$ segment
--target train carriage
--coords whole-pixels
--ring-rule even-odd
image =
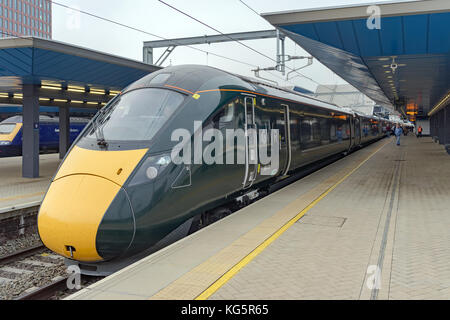
[[[22,116],[13,116],[0,122],[0,158],[5,157],[22,156],[22,144],[23,122]],[[59,148],[59,117],[39,116],[39,147],[41,153],[53,152],[57,152]],[[81,118],[70,118],[70,144],[74,141],[89,121],[89,120]]]

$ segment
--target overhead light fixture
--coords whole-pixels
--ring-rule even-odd
[[[7,93],[0,93],[0,97],[5,98],[9,98],[9,94]]]
[[[60,86],[55,86],[41,85],[41,89],[52,90],[60,90],[63,88]]]
[[[83,93],[85,92],[85,88],[84,87],[72,86],[68,86],[67,91],[72,92],[76,92]]]
[[[68,102],[68,100],[60,99],[55,99],[52,101],[57,102],[64,102],[64,103]]]
[[[39,98],[40,101],[50,101],[50,98]]]
[[[100,103],[98,102],[86,102],[87,104],[92,105],[97,105]]]
[[[79,104],[83,104],[84,102],[83,101],[73,100],[72,99],[71,103]]]
[[[112,91],[111,89],[110,94],[111,95],[116,95],[122,93],[119,91]]]
[[[105,90],[97,89],[92,89],[91,87],[90,92],[92,94],[100,95],[104,95],[106,94]]]
[[[42,82],[41,80],[41,85],[48,86],[57,86],[61,87],[61,84],[59,82],[53,81],[43,80]]]

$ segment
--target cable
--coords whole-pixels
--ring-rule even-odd
[[[73,10],[92,17],[126,28],[155,37],[162,40],[171,41],[175,45],[185,46],[189,48],[203,53],[221,58],[227,60],[246,65],[252,67],[256,68],[259,66],[239,60],[214,53],[204,50],[188,45],[184,45],[179,43],[174,40],[168,39],[153,33],[148,32],[144,30],[133,27],[104,17],[81,10],[80,9],[68,6],[55,1],[51,2],[67,9]],[[285,79],[275,75],[269,71],[265,71],[274,77],[282,81],[286,81]],[[234,39],[230,39],[234,41]]]
[[[120,26],[129,29],[155,37],[162,40],[171,41],[175,45],[181,45],[175,41],[163,37],[146,31],[141,29],[130,26],[119,22],[90,13],[86,11],[81,10],[77,8],[71,7],[64,4],[59,3],[53,0],[52,3],[61,7],[79,12],[86,15]],[[205,53],[211,55],[224,59],[249,66],[253,67],[257,67],[257,66],[246,62],[214,53],[204,50],[191,46],[187,45],[183,45],[191,49]]]
[[[320,83],[309,77],[298,71],[287,66],[285,67],[289,69],[292,71],[294,71],[299,75],[317,84],[318,85],[322,85],[321,83]],[[239,0],[239,2],[240,2],[249,9],[260,17],[262,16],[255,10],[242,0]],[[325,85],[322,86],[324,86],[329,89],[332,90],[331,88]],[[271,59],[271,60],[276,62],[275,60]]]
[[[162,0],[157,0],[160,2],[178,12],[190,18],[199,23],[228,38],[233,41],[234,41],[251,50],[275,62],[276,62],[274,59],[267,55],[245,44],[240,41],[235,39],[228,35],[223,33],[215,28],[205,23],[190,15],[171,5]]]
[[[243,1],[241,0],[239,0],[242,4],[252,11],[259,16],[261,15],[255,10]]]
[[[167,3],[161,0],[159,0],[160,2],[178,12],[186,16],[207,27],[222,35],[223,35],[233,41],[238,43],[243,46],[273,61],[273,62],[277,62],[269,56],[245,44],[238,40],[237,40],[226,34],[225,34],[209,25],[184,12],[175,7],[174,7]],[[291,82],[290,81],[275,75],[269,71],[267,70],[260,70],[268,73],[274,77],[282,81],[290,83],[295,86],[295,84]],[[259,66],[253,65],[251,66],[255,67]]]

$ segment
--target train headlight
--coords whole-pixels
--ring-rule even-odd
[[[148,179],[152,180],[156,178],[158,174],[158,170],[154,167],[150,167],[146,169],[146,174],[148,178]]]
[[[161,155],[157,156],[151,156],[146,159],[140,166],[136,173],[129,184],[129,186],[133,186],[149,182],[157,178],[167,167],[171,163],[171,159],[169,155]]]
[[[0,146],[7,146],[11,144],[11,142],[9,141],[0,141]]]
[[[167,155],[159,157],[158,161],[157,162],[158,165],[162,166],[166,166],[171,163],[171,159],[170,156]]]

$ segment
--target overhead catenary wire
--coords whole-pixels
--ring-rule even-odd
[[[224,33],[217,29],[202,21],[183,11],[173,6],[162,0],[157,0],[167,6],[180,13],[201,24],[222,35],[237,43],[266,58],[276,63],[278,62],[271,57],[249,46],[234,38],[229,35]],[[286,66],[286,68],[311,81],[318,85],[322,85],[322,84],[305,75],[290,67]],[[256,14],[260,16],[256,11],[246,4],[240,0],[245,6],[249,8]],[[283,79],[283,81],[290,82],[284,79]],[[323,85],[326,87],[328,86]]]
[[[292,71],[294,71],[299,75],[313,82],[318,85],[322,85],[331,90],[332,90],[331,88],[318,82],[302,73],[297,70],[291,68],[287,66],[286,67]],[[243,0],[239,0],[239,2],[240,2],[246,7],[260,17],[261,17],[260,13],[259,13],[245,2]]]
[[[162,40],[171,41],[174,45],[178,46],[178,45],[187,47],[194,50],[204,53],[208,55],[214,56],[237,63],[249,66],[255,68],[259,66],[244,61],[232,58],[222,55],[205,50],[188,45],[184,45],[176,42],[176,40],[166,38],[162,36],[149,32],[145,30],[134,27],[108,18],[103,17],[99,15],[95,14],[73,7],[60,3],[56,1],[52,1],[52,3],[58,6],[81,13],[91,17],[123,27],[128,29],[148,35]],[[282,81],[286,81],[286,80],[268,71],[265,71],[274,77]],[[291,82],[287,81],[288,82],[292,84]]]
[[[167,40],[172,42],[175,46],[181,45],[174,40],[169,39],[151,32],[128,25],[111,19],[107,18],[73,7],[60,3],[56,1],[52,1],[52,3],[58,6],[71,10],[84,14],[88,16],[108,22],[128,29],[148,35],[162,40]],[[240,60],[232,58],[218,54],[205,50],[188,45],[183,45],[191,49],[210,55],[238,63],[253,67],[257,67],[256,65]]]

